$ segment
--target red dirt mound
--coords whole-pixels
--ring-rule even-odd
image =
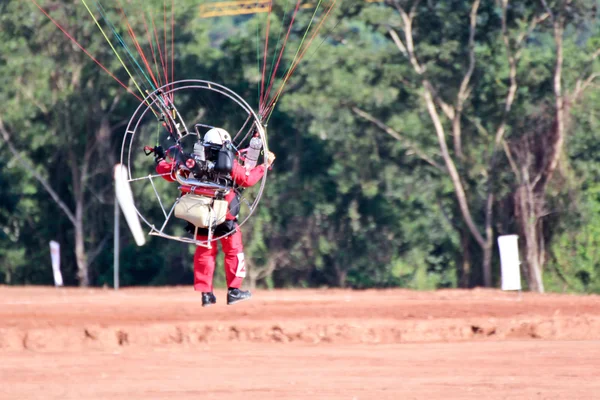
[[[600,298],[596,296],[549,295],[505,293],[494,290],[415,292],[400,290],[379,290],[357,291],[331,290],[256,291],[251,301],[233,306],[224,305],[225,292],[217,292],[218,305],[202,309],[198,294],[187,288],[127,289],[118,291],[94,289],[14,288],[3,286],[0,290],[0,350],[20,350],[27,349],[50,351],[96,349],[113,349],[121,347],[194,346],[220,342],[389,343],[524,339],[569,340],[600,340]]]

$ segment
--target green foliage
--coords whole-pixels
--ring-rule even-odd
[[[551,290],[562,291],[571,291],[591,293],[600,293],[600,186],[596,185],[586,191],[586,196],[581,207],[577,221],[571,221],[573,228],[560,234],[553,242],[552,251],[552,258],[549,264],[549,272],[545,278]]]
[[[402,18],[393,6],[342,1],[326,24],[285,89],[268,126],[269,148],[278,155],[259,208],[243,229],[246,255],[258,285],[269,287],[297,286],[406,287],[422,290],[457,286],[463,260],[473,262],[471,284],[479,284],[481,256],[473,239],[460,243],[466,229],[440,153],[440,145],[423,98],[422,79],[427,79],[452,106],[468,65],[468,18],[472,2],[449,0],[419,2],[413,26],[415,51],[426,72],[421,77],[390,37],[390,28],[401,34]],[[119,156],[123,127],[137,102],[80,51],[29,2],[12,0],[4,4],[0,16],[0,93],[4,99],[2,117],[15,145],[72,211],[83,195],[86,249],[90,254],[100,249],[90,265],[91,283],[100,286],[113,284],[111,167]],[[553,106],[553,74],[556,55],[551,24],[547,20],[534,28],[524,44],[517,67],[518,90],[511,112],[505,115],[505,99],[511,80],[497,2],[481,2],[475,39],[476,62],[461,120],[465,157],[459,160],[451,147],[476,225],[483,231],[487,191],[494,190],[494,231],[499,234],[517,229],[511,199],[516,188],[514,175],[501,148],[491,165],[496,129],[506,117],[506,140],[516,140],[550,124],[547,110]],[[570,131],[560,176],[551,187],[551,210],[545,234],[549,261],[545,278],[551,290],[600,292],[599,240],[600,170],[598,157],[600,94],[588,90],[585,100],[572,109]],[[76,285],[75,230],[67,215],[0,141],[0,282],[11,284],[52,284],[48,240],[59,240],[63,249],[63,274],[68,285]],[[200,20],[196,1],[178,0],[176,9],[175,76],[216,81],[232,88],[256,108],[258,104],[266,14]],[[146,248],[136,248],[122,219],[121,246],[121,285],[192,284],[193,247],[152,237]],[[599,61],[588,59],[600,45],[599,21],[591,19],[590,2],[581,0],[563,10],[561,1],[548,1],[553,13],[566,12],[564,87],[568,93],[583,75],[597,70]],[[131,82],[83,6],[63,3],[51,12],[106,67],[131,86]],[[507,26],[512,46],[542,8],[539,2],[511,2]],[[235,123],[230,108],[201,97],[189,100],[189,108],[205,113],[226,127]],[[267,74],[290,16],[277,0],[272,17]],[[143,16],[162,7],[162,0],[128,3],[127,14],[136,29],[143,27]],[[303,29],[293,30],[274,85],[277,89],[301,42]],[[136,188],[139,205],[160,214],[151,187]],[[92,154],[94,173],[77,189],[86,150]],[[400,141],[356,112],[366,112],[401,136]],[[216,287],[225,285],[221,255],[214,275]],[[111,128],[99,145],[93,144],[103,123]],[[304,10],[298,17],[298,27],[308,27],[310,13]],[[106,8],[113,21],[121,21],[118,7]],[[450,133],[451,120],[442,115],[444,128]],[[153,162],[139,153],[137,164]],[[161,192],[170,187],[167,182],[156,182]],[[400,1],[401,6],[412,7],[413,1]],[[117,26],[121,34],[126,35],[124,24]],[[41,2],[47,9],[54,2]]]
[[[600,101],[600,97],[597,91],[590,91],[573,113],[573,134],[569,139],[568,154],[571,166],[565,173],[569,182],[570,192],[567,199],[571,207],[565,211],[557,230],[557,236],[552,242],[548,272],[545,277],[550,290],[600,293],[600,255],[599,251],[600,231],[600,187],[598,183],[600,176],[600,111],[597,106]]]

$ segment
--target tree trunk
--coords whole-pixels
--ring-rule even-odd
[[[280,250],[276,251],[272,250],[269,254],[269,258],[267,260],[265,264],[259,267],[254,263],[247,259],[246,262],[248,272],[247,276],[248,284],[251,289],[255,289],[258,281],[272,277],[273,273],[277,268],[279,260],[286,251]]]
[[[263,274],[263,269],[256,266],[253,262],[246,258],[245,263],[246,263],[247,275],[245,279],[247,287],[251,290],[256,289],[257,280],[261,279],[261,275]]]
[[[542,279],[543,249],[540,245],[544,239],[541,236],[541,223],[538,217],[541,213],[541,206],[537,200],[538,196],[534,192],[529,180],[527,171],[527,166],[522,168],[524,180],[516,191],[515,197],[515,201],[517,209],[517,217],[524,239],[525,249],[525,262],[526,266],[524,272],[530,290],[544,293],[544,287]]]
[[[245,280],[247,285],[248,289],[253,290],[256,288],[257,276],[257,274],[254,274],[250,272],[252,270],[249,268],[247,263],[247,268],[249,271],[247,275]]]
[[[492,242],[491,237],[488,237],[484,246],[482,246],[483,254],[483,278],[485,287],[492,287],[492,273],[491,269],[492,255],[493,248],[492,247],[493,240]]]
[[[78,273],[79,285],[82,287],[86,287],[90,285],[89,278],[87,255],[85,248],[85,233],[83,219],[83,202],[78,200],[76,211],[76,222],[74,227],[75,235],[75,251]]]
[[[515,151],[520,159],[519,186],[515,194],[515,209],[520,228],[525,240],[525,272],[530,290],[544,292],[542,273],[545,261],[545,246],[541,218],[544,214],[544,209],[547,187],[557,169],[564,145],[566,132],[566,118],[569,112],[569,108],[566,103],[562,84],[563,62],[563,35],[565,23],[564,14],[554,15],[549,7],[544,3],[548,13],[553,21],[554,42],[556,46],[556,56],[553,80],[553,89],[555,100],[555,107],[552,126],[546,128],[542,135],[541,140],[533,135],[530,146],[527,138],[517,144]]]
[[[482,247],[483,253],[483,274],[484,284],[487,288],[492,286],[492,266],[491,268],[493,251],[494,235],[492,227],[494,196],[491,190],[488,194],[486,204],[485,231],[485,242]]]
[[[345,288],[347,283],[347,271],[343,270],[344,271],[338,271],[338,286],[341,288]]]
[[[461,250],[462,256],[460,269],[458,270],[459,274],[458,279],[458,286],[461,288],[468,288],[470,284],[472,265],[472,257],[469,246],[470,242],[470,235],[467,229],[461,229]]]
[[[338,287],[341,288],[345,288],[346,286],[347,274],[346,266],[344,266],[344,268],[340,267],[339,263],[338,262],[334,262],[334,269],[336,273],[336,282]]]

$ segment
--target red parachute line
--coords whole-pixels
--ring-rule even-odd
[[[127,86],[116,77],[101,63],[93,56],[76,40],[55,20],[34,0],[31,0],[42,13],[47,17],[75,44],[89,57],[97,64],[108,74],[124,88],[141,102],[144,100],[140,97]]]

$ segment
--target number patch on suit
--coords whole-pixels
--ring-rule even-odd
[[[244,253],[240,253],[237,255],[238,259],[238,263],[235,275],[242,278],[246,277],[246,266],[245,262]]]

